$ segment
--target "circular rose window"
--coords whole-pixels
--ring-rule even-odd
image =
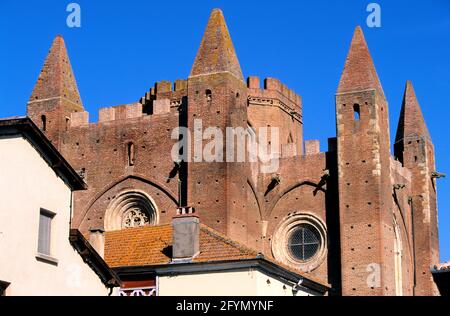
[[[294,228],[290,234],[288,241],[288,247],[291,255],[294,259],[302,262],[306,262],[312,258],[317,254],[321,247],[321,239],[320,234],[313,226],[306,224],[300,224]]]
[[[273,237],[272,244],[272,251],[275,258],[279,261],[293,267],[306,272],[314,270],[322,263],[326,256],[327,249],[326,240],[326,228],[319,219],[312,215],[299,213],[295,213],[288,216],[277,228]]]

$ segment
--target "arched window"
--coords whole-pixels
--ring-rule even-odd
[[[136,190],[124,192],[118,195],[109,205],[105,215],[105,231],[111,231],[132,228],[154,225],[158,224],[158,214],[154,203],[147,194]]]
[[[41,117],[41,121],[42,131],[44,131],[44,133],[47,129],[47,120],[46,115],[42,115]]]

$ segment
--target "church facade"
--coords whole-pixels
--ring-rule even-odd
[[[100,109],[98,122],[89,122],[89,114],[84,109],[63,39],[59,35],[54,41],[27,106],[27,113],[88,184],[88,189],[75,193],[73,226],[87,236],[94,231],[110,232],[145,226],[169,225],[179,206],[193,206],[203,224],[273,260],[330,285],[330,295],[439,295],[430,268],[439,262],[439,250],[436,181],[442,174],[436,173],[434,147],[411,82],[407,82],[393,152],[391,146],[388,104],[361,28],[356,28],[336,95],[336,137],[330,138],[327,151],[321,153],[319,141],[303,140],[302,98],[277,79],[250,77],[245,80],[222,12],[216,9],[212,12],[189,77],[171,82],[159,81],[135,103]],[[180,127],[193,131],[214,127],[226,134],[227,128],[243,129],[258,139],[261,128],[278,127],[278,141],[274,149],[278,154],[276,170],[264,172],[260,161],[229,162],[225,159],[209,162],[202,160],[174,161],[172,152],[178,138],[172,135]],[[194,152],[199,140],[194,140],[187,145]],[[274,147],[270,139],[265,147]]]

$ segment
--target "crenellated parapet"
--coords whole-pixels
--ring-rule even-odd
[[[143,106],[143,112],[150,114],[165,112],[166,108],[166,102],[160,102],[160,100],[169,100],[170,104],[170,108],[174,108],[176,109],[181,106],[183,102],[183,98],[187,96],[187,80],[179,79],[174,82],[164,81],[156,82],[152,88],[140,99],[140,102]]]
[[[290,89],[278,79],[272,78],[268,78],[264,79],[264,85],[261,89],[261,82],[259,77],[252,76],[247,79],[248,93],[248,99],[250,104],[263,106],[278,107],[292,117],[301,123],[302,123],[302,100],[300,96],[291,89]]]
[[[143,111],[143,106],[140,102],[110,107],[100,108],[98,115],[98,122],[94,122],[90,124],[100,124],[139,119],[137,118],[147,119],[156,118],[161,115],[171,113],[172,103],[170,99],[165,98],[163,99],[158,99],[153,101],[153,110],[152,114],[148,114]],[[83,127],[87,127],[90,125],[89,120],[89,112],[84,111],[82,112],[74,112],[70,114],[70,128]]]

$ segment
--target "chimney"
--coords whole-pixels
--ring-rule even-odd
[[[89,242],[91,245],[102,258],[104,258],[104,253],[105,241],[104,230],[99,228],[94,228],[96,229],[90,229]]]
[[[173,227],[173,243],[172,256],[173,262],[184,262],[189,261],[199,254],[199,246],[200,224],[199,218],[195,213],[195,209],[191,207],[181,207],[177,209],[177,215],[173,219],[172,225]]]

